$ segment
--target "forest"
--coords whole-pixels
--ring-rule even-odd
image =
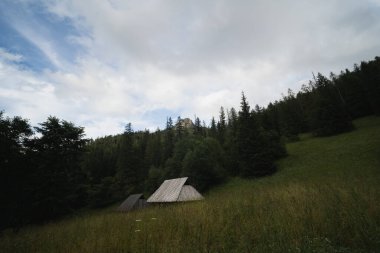
[[[70,122],[52,116],[34,128],[27,120],[18,116],[6,117],[4,111],[0,112],[0,194],[1,206],[0,229],[11,228],[19,228],[27,224],[42,223],[85,209],[104,207],[125,199],[129,194],[143,192],[148,196],[165,179],[188,176],[192,185],[202,192],[233,177],[252,178],[268,176],[276,172],[276,160],[287,155],[284,143],[298,141],[300,133],[309,132],[321,137],[334,135],[354,130],[351,120],[370,115],[380,115],[380,56],[373,60],[354,65],[352,70],[345,69],[338,74],[332,73],[327,77],[319,73],[315,76],[296,93],[291,90],[279,101],[274,101],[265,107],[251,106],[242,92],[240,108],[220,108],[218,117],[210,119],[208,124],[197,117],[192,121],[179,117],[174,120],[168,116],[165,129],[154,131],[134,131],[131,123],[126,124],[124,132],[118,135],[99,138],[94,140],[85,138],[85,129]]]

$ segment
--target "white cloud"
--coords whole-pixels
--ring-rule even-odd
[[[3,48],[0,47],[0,59],[2,59],[6,61],[12,62],[16,62],[17,63],[22,61],[23,59],[23,57],[19,54],[14,54],[9,52]]]
[[[21,22],[14,22],[14,27],[20,34],[26,38],[33,44],[42,51],[44,55],[49,59],[51,63],[53,63],[55,67],[61,68],[63,63],[58,54],[54,48],[54,47],[48,39],[43,37],[34,30],[36,29],[32,27],[28,24],[24,24]]]

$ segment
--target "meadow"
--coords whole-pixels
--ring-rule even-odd
[[[355,121],[355,131],[330,137],[315,138],[307,134],[302,135],[300,141],[287,144],[288,156],[278,162],[279,171],[272,176],[253,180],[234,178],[206,193],[204,201],[155,207],[129,213],[117,213],[114,207],[96,211],[84,212],[60,221],[38,226],[28,226],[16,232],[11,230],[3,231],[0,236],[0,252],[79,252],[83,253],[108,252],[346,252],[380,252],[380,117],[367,117]]]

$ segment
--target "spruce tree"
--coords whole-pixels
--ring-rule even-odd
[[[217,129],[218,131],[218,139],[221,144],[222,145],[223,145],[225,141],[226,129],[226,120],[224,110],[223,106],[222,108],[221,106],[220,111],[219,120]]]
[[[194,134],[198,136],[202,136],[202,131],[203,131],[202,129],[201,122],[199,118],[200,117],[195,117],[194,128]]]
[[[120,198],[124,197],[129,194],[133,193],[135,191],[138,184],[137,180],[138,178],[137,171],[137,165],[138,161],[136,159],[136,152],[134,148],[134,134],[131,123],[128,123],[125,128],[125,130],[121,138],[121,140],[118,157],[117,164],[117,171],[116,176],[119,187],[119,196]]]
[[[166,128],[164,132],[164,146],[163,162],[165,161],[172,156],[174,147],[174,130],[173,123],[171,117],[170,117],[167,119]]]
[[[216,122],[214,117],[212,117],[210,131],[209,136],[213,138],[217,138],[217,129]]]
[[[316,91],[314,101],[313,111],[312,116],[311,125],[314,135],[319,136],[327,136],[336,134],[352,130],[353,128],[350,117],[341,98],[340,97],[333,83],[323,75],[319,73],[316,79],[315,87]]]
[[[254,177],[272,174],[276,169],[272,159],[273,158],[268,149],[269,145],[268,141],[262,133],[257,121],[254,118],[250,111],[250,107],[247,102],[244,93],[242,94],[241,109],[239,112],[237,135],[236,141],[239,158],[240,175],[244,177]]]

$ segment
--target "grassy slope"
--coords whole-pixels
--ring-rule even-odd
[[[305,135],[300,142],[287,145],[289,156],[279,162],[280,171],[273,176],[257,180],[232,179],[228,184],[216,188],[206,196],[206,201],[151,209],[127,214],[122,214],[107,210],[93,213],[42,226],[26,228],[17,233],[9,231],[0,236],[0,252],[204,252],[380,252],[380,118],[370,117],[356,121],[357,131],[328,138],[315,138]]]

